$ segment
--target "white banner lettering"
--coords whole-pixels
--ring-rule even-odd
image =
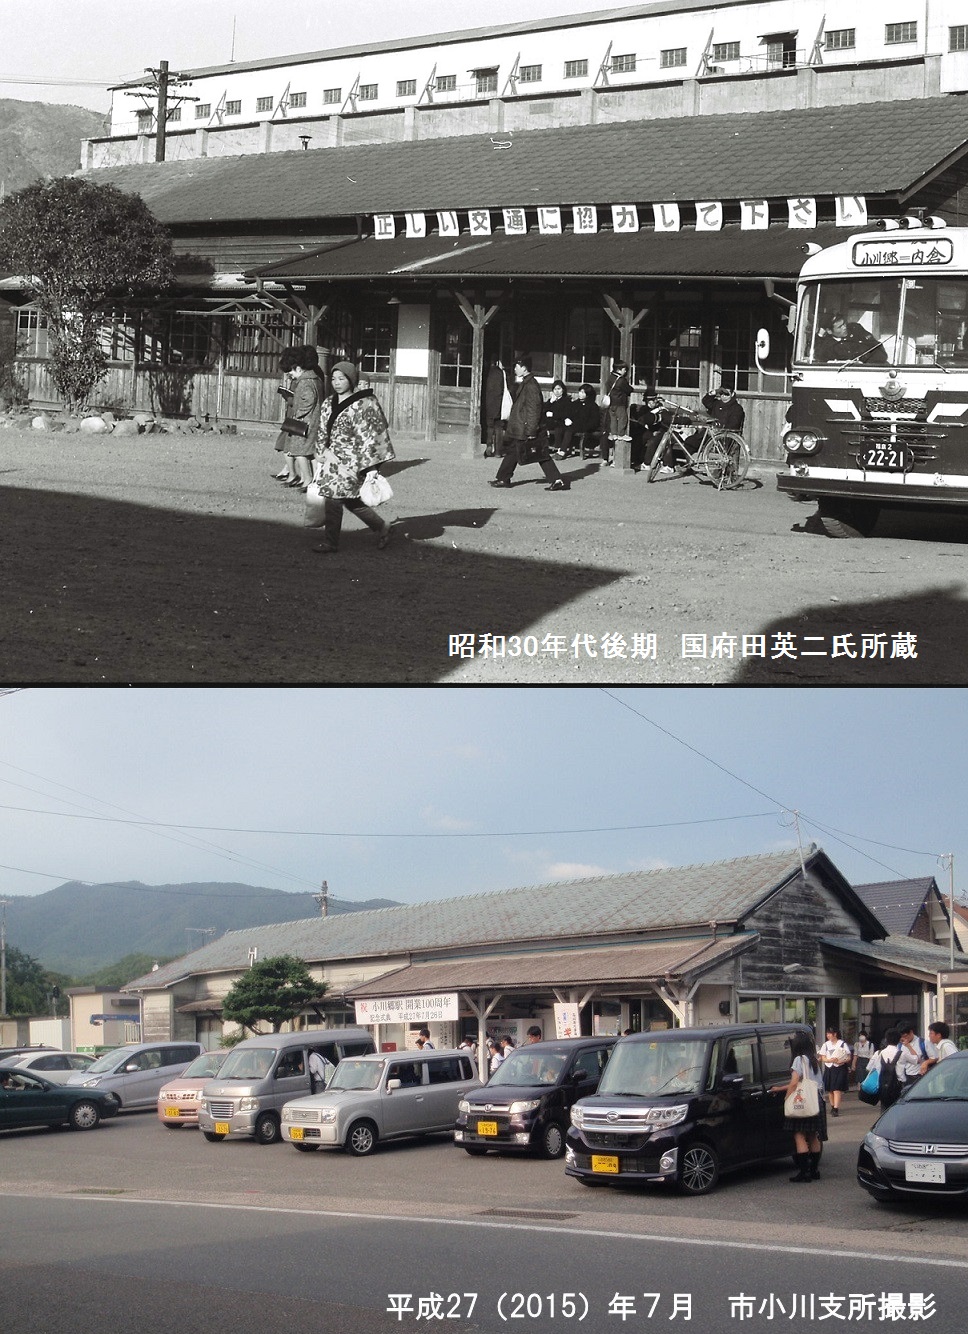
[[[721,201],[704,201],[696,203],[696,231],[718,231],[722,229],[723,223],[723,205]]]
[[[528,229],[525,211],[519,208],[503,209],[504,230],[507,235],[521,235],[526,234]]]
[[[596,234],[598,229],[597,206],[575,206],[572,210],[574,234]]]
[[[434,995],[406,996],[355,1001],[356,1024],[404,1023],[414,1021],[428,1022],[432,1020],[457,1020],[458,1014],[458,993],[442,993]]]
[[[454,236],[459,235],[460,227],[457,213],[453,211],[437,211],[438,231],[441,236]]]
[[[868,219],[866,201],[866,197],[835,197],[836,226],[866,226]]]
[[[471,234],[482,235],[491,235],[491,222],[489,209],[470,209],[468,215],[469,227]]]
[[[638,210],[635,205],[624,204],[611,206],[613,231],[617,233],[623,233],[638,232],[639,228]]]
[[[374,215],[374,235],[375,239],[391,239],[395,237],[396,232],[394,215],[390,214],[381,214],[379,215]]]
[[[654,226],[656,231],[669,231],[676,232],[680,230],[680,214],[678,204],[653,204]]]
[[[741,200],[740,204],[741,214],[741,229],[766,230],[769,226],[769,208],[767,200]]]
[[[425,238],[427,233],[426,214],[422,213],[408,213],[405,215],[406,219],[406,234],[408,238]]]
[[[816,228],[817,222],[816,199],[808,197],[788,199],[788,228]]]
[[[557,207],[538,207],[538,218],[539,234],[562,234],[561,210]]]

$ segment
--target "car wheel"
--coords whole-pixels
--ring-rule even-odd
[[[256,1141],[263,1145],[269,1145],[278,1142],[281,1138],[280,1122],[272,1113],[265,1113],[257,1119],[254,1132]]]
[[[209,1142],[221,1142],[225,1137],[225,1135],[216,1133],[209,1131],[202,1131],[204,1138]]]
[[[377,1134],[376,1129],[372,1122],[361,1120],[353,1123],[348,1129],[345,1140],[344,1147],[347,1152],[354,1156],[366,1156],[373,1152],[377,1143]]]
[[[540,1151],[543,1157],[549,1159],[557,1159],[563,1156],[565,1149],[565,1137],[561,1126],[556,1122],[550,1122],[543,1129],[540,1136]]]
[[[316,1152],[320,1145],[303,1143],[293,1143],[293,1147],[298,1151],[303,1152]]]
[[[719,1161],[715,1150],[705,1143],[697,1142],[690,1145],[683,1151],[680,1162],[678,1181],[679,1188],[686,1194],[699,1195],[709,1193],[717,1184],[719,1177]]]
[[[180,1122],[166,1120],[161,1123],[165,1129],[174,1131],[182,1129],[185,1127]]]
[[[74,1104],[70,1109],[68,1118],[72,1129],[79,1130],[87,1130],[97,1127],[100,1121],[100,1112],[98,1106],[92,1101],[81,1101]]]
[[[486,1156],[487,1151],[486,1147],[478,1145],[463,1145],[464,1149],[466,1153],[472,1156]]]

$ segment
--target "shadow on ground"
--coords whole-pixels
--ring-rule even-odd
[[[570,567],[564,579],[560,563],[499,557],[475,552],[466,545],[493,514],[491,507],[414,516],[395,525],[389,550],[378,552],[372,534],[347,515],[339,555],[317,556],[307,550],[314,537],[294,526],[264,521],[195,514],[61,492],[0,488],[4,517],[0,532],[0,678],[8,683],[360,683],[431,682],[444,677],[457,663],[448,653],[450,634],[517,634],[575,598],[613,583],[625,570]],[[446,534],[456,540],[438,547],[426,540]]]

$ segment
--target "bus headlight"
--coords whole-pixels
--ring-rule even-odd
[[[810,454],[818,452],[821,445],[821,437],[810,431],[789,431],[783,438],[782,442],[785,449],[789,454],[804,453]]]

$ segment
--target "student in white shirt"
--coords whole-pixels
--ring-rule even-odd
[[[824,1087],[829,1095],[832,1117],[838,1117],[842,1093],[848,1089],[849,1073],[852,1056],[849,1046],[843,1041],[840,1031],[833,1027],[828,1027],[824,1044],[820,1047],[818,1053],[824,1076]]]
[[[928,1035],[929,1053],[921,1065],[919,1073],[924,1074],[929,1068],[949,1056],[956,1053],[958,1049],[954,1042],[950,1037],[950,1029],[947,1023],[939,1020],[930,1025],[928,1029]]]

